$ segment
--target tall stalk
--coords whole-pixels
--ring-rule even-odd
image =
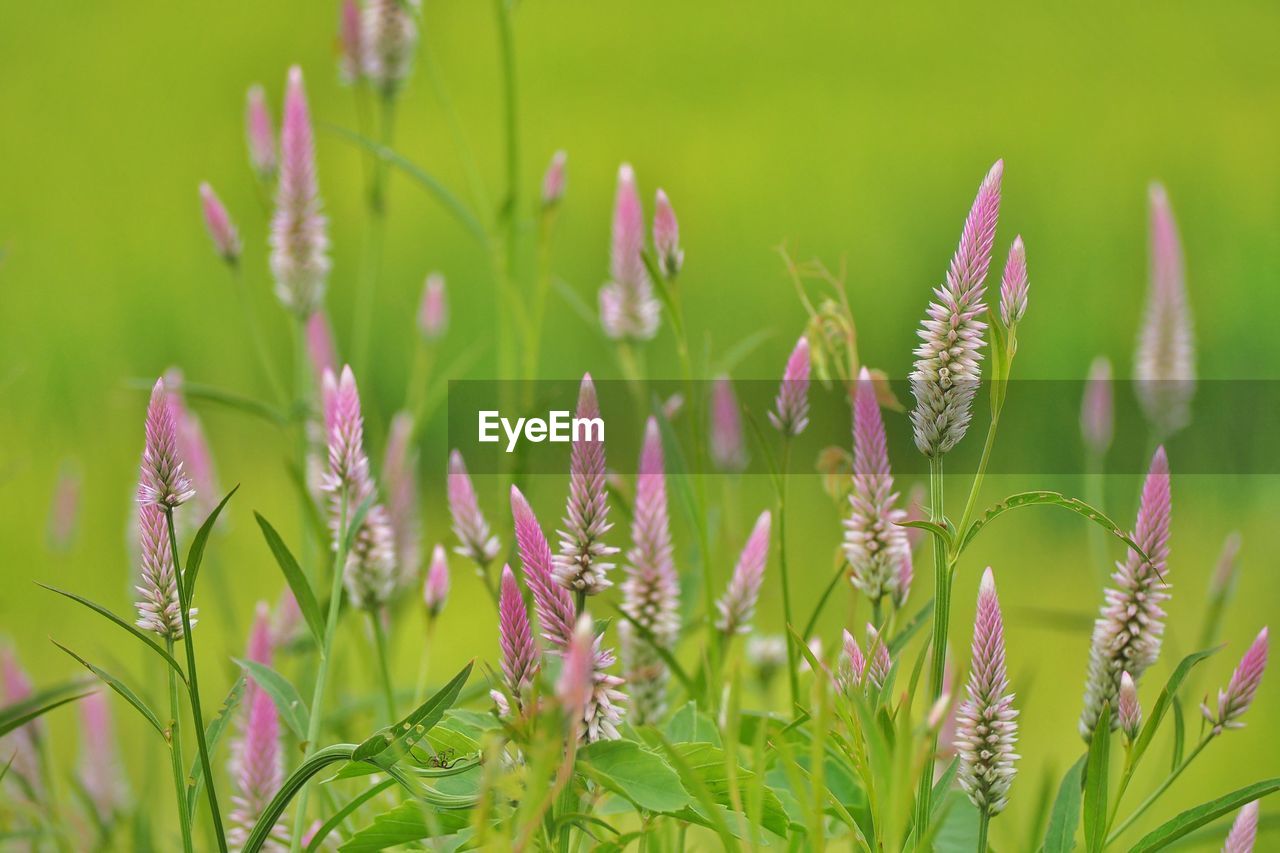
[[[375,296],[381,268],[386,228],[389,167],[385,159],[376,158],[369,193],[369,206],[370,220],[360,285],[356,295],[353,349],[353,362],[360,370],[368,367],[366,362]],[[395,101],[393,95],[385,94],[379,99],[380,143],[386,150],[392,147],[395,110]]]
[[[190,620],[188,598],[176,538],[172,507],[165,506],[166,523],[175,571],[187,664],[188,691],[202,772],[205,778],[205,790],[214,826],[216,840],[221,853],[227,853],[225,834],[217,798],[215,780],[212,773],[199,694],[198,678]]]
[[[176,674],[172,667],[166,667],[168,682],[171,722],[169,735],[171,764],[184,853],[192,853],[193,847],[191,835],[190,818],[187,805],[180,732],[180,714],[179,695]],[[174,650],[174,643],[171,637],[166,639],[167,650],[172,658]]]
[[[778,528],[779,560],[782,591],[782,607],[784,619],[784,631],[787,647],[789,684],[792,711],[799,705],[798,653],[791,628],[792,618],[789,572],[787,558],[786,513],[788,473],[791,450],[791,436],[784,433],[781,465],[778,481]]]
[[[368,613],[371,627],[374,637],[387,723],[391,725],[396,719],[395,710],[394,689],[390,674],[388,648],[386,633],[381,616],[376,610],[370,609]]]
[[[1193,750],[1145,800],[1116,828],[1106,836],[1104,846],[1112,844],[1157,801],[1208,744],[1215,736],[1211,734],[1202,739]]]
[[[945,541],[935,536],[933,540],[935,595],[933,610],[933,628],[930,640],[930,665],[928,699],[931,704],[942,694],[949,620],[952,579]],[[918,840],[924,836],[930,819],[934,764],[937,748],[938,734],[936,729],[929,735],[925,760],[921,773],[916,805],[915,822],[915,836]],[[930,520],[940,525],[944,520],[944,482],[942,456],[930,456]]]

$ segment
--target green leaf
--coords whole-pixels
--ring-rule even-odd
[[[961,534],[955,554],[962,553],[985,526],[1007,511],[1018,507],[1040,505],[1051,505],[1060,506],[1089,519],[1120,539],[1144,560],[1150,560],[1143,550],[1130,536],[1105,514],[1081,500],[1050,491],[1029,491],[1013,495],[989,508],[982,517],[976,520]]]
[[[353,744],[337,744],[319,750],[308,758],[288,777],[259,817],[245,843],[243,853],[259,853],[291,800],[306,784],[310,779],[330,765],[350,760],[355,748]]]
[[[60,706],[82,698],[92,692],[85,688],[92,682],[82,678],[57,685],[40,691],[19,702],[0,708],[0,736],[3,736]]]
[[[456,701],[474,666],[474,660],[466,665],[454,678],[429,699],[398,723],[382,730],[365,740],[353,751],[352,760],[371,762],[387,770],[410,753],[411,748],[426,735],[428,731],[438,723],[444,714]]]
[[[1181,702],[1176,696],[1172,704],[1174,719],[1174,743],[1171,760],[1171,774],[1182,763],[1185,746],[1185,726]]]
[[[360,830],[338,848],[343,853],[372,853],[426,839],[437,838],[458,833],[470,825],[470,816],[467,812],[430,809],[415,801],[407,801],[389,811],[377,816],[370,825]]]
[[[1280,777],[1257,782],[1183,812],[1142,838],[1132,849],[1132,853],[1144,853],[1161,849],[1206,824],[1232,812],[1246,804],[1280,790]]]
[[[206,728],[206,743],[209,754],[213,756],[230,723],[235,710],[241,702],[247,681],[244,675],[240,675],[224,699],[218,713]],[[187,776],[195,782],[187,790],[187,807],[189,815],[194,815],[205,781],[204,775],[201,771],[200,759],[197,755]]]
[[[156,730],[163,737],[168,741],[169,735],[167,728],[162,724],[155,714],[137,694],[115,676],[88,662],[73,651],[57,642],[53,641],[56,646],[81,664],[132,705]]]
[[[715,722],[706,714],[698,711],[696,702],[690,701],[677,710],[664,729],[667,738],[674,744],[697,742],[709,743],[717,747],[721,747],[721,737]]]
[[[106,608],[76,594],[43,584],[37,583],[43,588],[79,603],[102,616],[123,629],[144,643],[167,663],[178,675],[185,684],[188,678],[179,663],[161,646],[153,639],[131,623],[125,620]]]
[[[1182,659],[1169,678],[1152,707],[1135,742],[1131,768],[1135,768],[1150,745],[1165,715],[1169,710],[1174,697],[1185,679],[1196,665],[1216,652],[1217,648],[1194,652]]]
[[[722,749],[705,742],[670,744],[682,761],[696,777],[700,786],[706,790],[716,804],[729,808],[733,807],[726,754]],[[767,786],[761,790],[759,823],[774,834],[784,836],[791,821],[776,793]],[[754,779],[755,773],[739,765],[734,768],[739,790]]]
[[[271,668],[258,662],[235,658],[235,662],[244,669],[257,685],[269,695],[281,716],[292,732],[301,740],[306,741],[309,724],[309,710],[291,683],[283,676]]]
[[[187,561],[183,571],[183,578],[185,590],[185,599],[190,607],[193,597],[196,579],[201,565],[208,539],[220,514],[233,495],[237,492],[240,486],[236,485],[221,501],[209,515],[198,530],[193,539],[188,552]]]
[[[659,732],[657,736],[661,747],[668,757],[674,770],[701,807],[699,811],[707,820],[720,839],[723,849],[735,851],[739,849],[728,821],[711,793],[698,775],[681,753]]]
[[[182,395],[189,400],[198,400],[218,404],[260,418],[278,426],[287,426],[290,422],[290,418],[268,404],[212,386],[183,380],[181,387]],[[149,392],[154,384],[154,379],[139,379],[129,380],[130,386]]]
[[[578,759],[578,768],[603,787],[623,797],[642,810],[657,812],[673,812],[691,803],[691,797],[681,783],[680,777],[662,757],[641,747],[637,742],[625,740],[593,742],[582,749]]]
[[[1074,838],[1080,817],[1082,792],[1082,778],[1088,757],[1083,755],[1066,773],[1060,785],[1053,804],[1043,846],[1044,853],[1070,853],[1074,846]]]
[[[965,794],[953,791],[945,807],[945,814],[934,838],[931,848],[935,853],[972,853],[977,847],[980,817],[977,809]]]
[[[948,523],[943,524],[923,519],[913,519],[896,522],[897,526],[917,528],[928,532],[945,543],[948,551],[952,548],[954,541],[954,535]]]
[[[1095,853],[1102,850],[1107,828],[1108,782],[1111,736],[1111,711],[1109,703],[1104,704],[1095,725],[1087,756],[1083,811],[1086,846],[1088,853]]]
[[[368,513],[376,502],[377,496],[376,492],[367,497],[360,505],[356,507],[355,512],[348,517],[346,523],[345,540],[343,544],[345,554],[350,554],[356,538],[359,534]]]
[[[959,758],[957,757],[950,762],[945,770],[933,785],[931,801],[931,822],[936,820],[943,806],[958,773],[959,765]]]
[[[255,511],[254,516],[292,592],[306,623],[317,643],[323,645],[325,629],[325,622],[314,594],[302,570],[278,533],[264,517]]]
[[[312,853],[319,849],[324,839],[362,805],[385,790],[396,784],[396,779],[386,779],[368,788],[350,801],[336,812],[313,833],[310,841],[305,849],[306,853]]]

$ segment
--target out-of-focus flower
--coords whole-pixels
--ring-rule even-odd
[[[771,513],[766,510],[760,514],[743,548],[726,591],[717,603],[718,616],[716,622],[717,629],[727,635],[749,632],[759,595],[767,560],[771,525]]]
[[[218,505],[221,493],[211,448],[199,418],[186,404],[183,392],[184,380],[182,372],[177,368],[171,368],[163,375],[167,392],[166,399],[172,409],[176,430],[177,454],[190,478],[195,494],[193,500],[194,516],[188,513],[177,518],[180,529],[195,530]]]
[[[183,461],[179,454],[177,428],[175,412],[163,379],[159,379],[153,388],[146,416],[144,445],[138,499],[141,503],[173,509],[192,498],[195,493],[190,477],[185,473]]]
[[[1130,742],[1137,738],[1142,721],[1142,713],[1135,683],[1127,672],[1122,672],[1117,704],[1117,715],[1119,728],[1124,732]]]
[[[556,684],[556,695],[564,711],[566,718],[580,731],[582,718],[591,695],[591,675],[594,655],[592,625],[585,615],[576,622],[563,655],[560,674]]]
[[[1222,849],[1222,853],[1253,853],[1257,832],[1259,813],[1259,801],[1255,800],[1242,807],[1233,823]]]
[[[517,711],[521,710],[528,690],[533,681],[538,665],[537,645],[532,633],[527,611],[516,580],[510,566],[504,566],[501,578],[499,602],[499,637],[502,654],[501,664],[506,692],[494,690],[490,694],[504,717],[510,714],[507,696],[511,696],[517,702]]]
[[[251,679],[245,689],[239,735],[232,745],[231,773],[234,789],[228,839],[237,847],[243,845],[249,833],[284,781],[283,753],[281,749],[279,713],[271,696]],[[269,609],[265,602],[259,602],[245,659],[270,668],[274,654],[274,642]],[[282,823],[272,829],[270,850],[285,850],[288,846],[280,842],[286,829]]]
[[[1112,379],[1112,370],[1110,362],[1105,356],[1098,356],[1091,364],[1088,378],[1085,383],[1080,419],[1081,431],[1086,448],[1099,460],[1105,455],[1111,444],[1114,425]]]
[[[124,773],[116,747],[116,736],[106,691],[96,691],[82,698],[79,702],[81,740],[78,779],[101,822],[106,826],[125,808],[130,796],[128,781]]]
[[[555,152],[548,165],[542,181],[541,197],[542,207],[546,210],[556,207],[562,199],[566,188],[566,175],[567,155],[565,151],[561,150]]]
[[[413,585],[417,581],[421,558],[421,527],[417,473],[418,469],[418,450],[413,443],[414,425],[412,415],[407,412],[400,412],[393,417],[389,431],[382,471],[385,489],[387,514],[393,532],[397,570],[397,585],[402,589]]]
[[[262,181],[274,180],[278,164],[273,124],[267,104],[263,88],[255,83],[248,90],[246,100],[246,138],[250,162],[255,172]]]
[[[943,285],[935,289],[935,301],[930,304],[918,335],[922,341],[915,351],[917,358],[910,379],[916,405],[911,414],[916,447],[929,458],[949,452],[965,435],[972,415],[972,402],[980,380],[980,360],[986,326],[981,317],[986,308],[982,300],[999,210],[1003,161],[997,161],[985,178],[967,218],[959,244]]]
[[[603,425],[595,388],[589,373],[582,378],[574,420],[575,430],[571,450],[570,487],[560,538],[560,552],[555,559],[555,581],[568,590],[590,596],[599,594],[612,585],[607,574],[614,564],[608,559],[619,551],[601,540],[612,526],[608,521],[608,499]],[[581,424],[581,435],[576,434]]]
[[[0,740],[0,752],[6,756],[5,762],[10,764],[9,773],[22,780],[37,800],[44,790],[39,753],[39,739],[44,735],[43,721],[36,719],[19,727]],[[9,706],[29,699],[35,694],[31,681],[12,648],[3,643],[0,647],[0,705]]]
[[[442,545],[437,544],[433,550],[431,562],[424,582],[423,599],[430,619],[436,619],[445,605],[449,593],[450,581],[446,553]]]
[[[238,263],[242,248],[240,236],[225,207],[211,186],[206,182],[202,182],[199,188],[202,212],[209,235],[219,256],[230,265],[234,266]]]
[[[612,278],[600,289],[599,298],[602,325],[606,334],[613,339],[648,340],[656,334],[661,307],[653,294],[653,287],[642,257],[645,242],[643,214],[632,167],[624,163],[619,170],[613,218],[610,272]]]
[[[678,221],[667,196],[662,189],[657,189],[652,231],[654,248],[657,258],[657,265],[662,274],[669,280],[674,279],[678,274],[683,264],[684,252],[680,246]]]
[[[711,459],[718,470],[728,473],[739,473],[746,467],[747,459],[740,408],[732,383],[728,376],[722,375],[713,381],[711,395],[711,408],[710,449]]]
[[[422,293],[418,315],[418,330],[425,341],[434,341],[444,335],[448,321],[448,309],[444,276],[436,271],[427,276]]]
[[[810,369],[810,353],[808,340],[801,335],[787,361],[773,411],[767,413],[771,422],[782,434],[790,436],[800,435],[807,426],[809,413],[808,393]]]
[[[481,568],[487,567],[497,555],[501,547],[497,536],[491,535],[489,526],[479,507],[475,491],[460,453],[455,449],[450,453],[447,488],[447,498],[452,520],[452,529],[460,544],[455,552],[473,561]]]
[[[339,29],[340,47],[339,72],[341,81],[349,85],[356,83],[361,78],[363,63],[361,10],[357,0],[342,0],[340,11]]]
[[[763,689],[767,690],[774,677],[787,663],[787,649],[785,638],[780,635],[769,635],[753,634],[746,642],[746,658],[755,668],[757,677]]]
[[[321,382],[325,372],[338,370],[337,352],[327,314],[322,310],[318,310],[309,317],[306,324],[306,339],[307,351],[317,382]]]
[[[49,544],[52,549],[61,552],[69,549],[75,537],[78,525],[81,499],[82,481],[78,467],[68,461],[62,465],[54,486],[47,527]]]
[[[1265,626],[1256,637],[1233,672],[1227,687],[1218,691],[1216,711],[1209,708],[1207,700],[1201,707],[1202,713],[1212,726],[1214,734],[1220,734],[1224,729],[1241,728],[1245,725],[1239,720],[1252,704],[1266,667],[1268,656],[1268,630]]]
[[[1242,542],[1241,536],[1238,531],[1233,531],[1226,537],[1210,583],[1210,594],[1212,598],[1224,595],[1232,588],[1238,572],[1239,564],[1239,554]]]
[[[387,97],[394,95],[407,79],[411,71],[418,40],[417,16],[419,0],[366,0],[363,11],[360,47],[365,77]]]

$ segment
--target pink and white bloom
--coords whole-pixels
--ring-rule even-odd
[[[787,361],[774,409],[767,414],[772,425],[786,436],[800,435],[807,426],[809,413],[808,392],[811,363],[808,339],[801,335]]]
[[[81,736],[78,778],[100,821],[109,825],[116,815],[124,810],[129,799],[129,787],[116,746],[116,737],[107,692],[101,689],[84,697],[78,703]]]
[[[284,781],[283,753],[281,748],[279,715],[272,697],[250,677],[245,689],[238,734],[231,747],[231,771],[233,790],[228,839],[237,847],[243,845],[254,825]],[[270,667],[274,657],[274,641],[269,608],[265,602],[259,602],[246,653],[247,660]],[[280,841],[286,830],[282,822],[273,829],[270,845],[264,849],[285,850],[288,846]]]
[[[609,560],[619,549],[606,545],[602,539],[612,526],[608,521],[608,498],[603,423],[594,384],[589,373],[585,374],[581,383],[575,414],[575,422],[588,424],[593,421],[599,424],[598,430],[588,426],[575,435],[571,449],[570,488],[560,538],[560,552],[555,559],[554,580],[569,591],[589,596],[598,594],[613,585],[606,575],[615,565]]]
[[[217,506],[221,495],[211,448],[199,418],[186,404],[182,391],[184,380],[181,370],[175,367],[165,372],[164,379],[167,392],[166,400],[172,408],[176,429],[177,455],[181,459],[195,491],[194,500],[195,516],[185,514],[178,518],[180,529],[195,530]]]
[[[717,603],[718,616],[715,627],[725,635],[748,633],[758,600],[765,570],[770,542],[771,513],[767,510],[760,514],[743,548],[726,591]]]
[[[450,586],[450,579],[446,553],[442,545],[437,544],[433,550],[431,562],[424,582],[423,593],[423,600],[430,619],[436,619],[443,608],[448,598]]]
[[[224,205],[208,182],[202,182],[199,188],[201,207],[207,229],[218,255],[232,267],[238,263],[242,248],[239,234]]]
[[[44,734],[44,724],[42,720],[36,719],[17,728],[0,740],[0,754],[4,755],[5,764],[11,762],[9,773],[23,780],[38,799],[44,789],[40,757],[40,739]],[[13,705],[31,698],[35,693],[30,678],[18,659],[14,650],[9,645],[0,645],[0,706]]]
[[[452,529],[460,544],[455,552],[473,561],[482,569],[488,566],[496,557],[500,549],[498,537],[491,534],[488,523],[479,507],[477,495],[460,453],[455,449],[450,454],[447,481],[447,497],[452,523]]]
[[[558,149],[553,155],[544,174],[541,189],[541,200],[544,210],[556,207],[563,197],[566,187],[567,152]]]
[[[740,408],[730,377],[722,375],[713,381],[711,396],[710,453],[713,463],[719,471],[729,473],[738,473],[745,469],[747,462],[747,455]]]
[[[1117,702],[1117,717],[1120,730],[1124,732],[1128,740],[1132,741],[1137,738],[1142,722],[1142,713],[1135,683],[1128,672],[1122,672]]]
[[[502,654],[501,662],[505,691],[493,690],[490,694],[504,717],[511,713],[507,696],[513,697],[517,704],[516,711],[521,711],[538,668],[538,650],[531,628],[526,607],[520,592],[518,584],[510,566],[504,566],[500,583],[499,608],[499,637]]]
[[[1242,807],[1233,823],[1222,849],[1222,853],[1252,853],[1255,844],[1259,817],[1259,800],[1254,800]]]
[[[342,82],[349,85],[358,82],[363,72],[362,26],[360,4],[355,0],[342,0],[339,23],[340,53],[339,72]]]
[[[613,217],[610,271],[611,279],[600,289],[599,298],[602,325],[606,334],[613,339],[649,340],[657,333],[661,307],[653,293],[653,287],[642,257],[645,241],[644,217],[631,165],[624,163],[619,169]]]
[[[431,341],[439,339],[446,331],[448,320],[448,307],[444,276],[438,272],[433,272],[426,277],[421,298],[418,315],[418,330],[424,340]]]
[[[1019,323],[1025,314],[1028,302],[1028,280],[1025,249],[1020,235],[1013,240],[1002,276],[999,304],[1001,319],[1006,328],[1013,328]]]
[[[1085,385],[1080,417],[1081,432],[1086,448],[1096,457],[1100,459],[1105,455],[1112,442],[1114,423],[1114,411],[1112,381],[1112,368],[1109,360],[1104,356],[1098,356],[1092,363]]]
[[[1268,656],[1268,630],[1265,626],[1256,637],[1233,672],[1227,687],[1218,691],[1216,709],[1211,710],[1207,701],[1201,706],[1202,714],[1209,722],[1215,735],[1227,729],[1241,728],[1245,725],[1239,720],[1252,704],[1266,667]]]
[[[179,579],[174,566],[166,519],[163,511],[155,504],[141,503],[138,507],[138,537],[141,565],[139,584],[135,587],[142,597],[136,604],[138,613],[137,626],[167,639],[179,640],[184,636],[177,583]],[[192,628],[196,623],[197,609],[188,610]]]
[[[652,231],[654,249],[656,254],[658,268],[668,280],[675,279],[683,265],[684,253],[680,246],[678,221],[667,196],[662,189],[657,189]]]
[[[248,90],[246,98],[246,138],[250,163],[260,180],[267,181],[274,179],[278,164],[274,127],[266,101],[264,90],[260,85],[254,84]]]
[[[573,600],[568,590],[555,581],[552,554],[540,524],[524,495],[513,485],[511,489],[511,505],[516,543],[523,567],[525,580],[533,595],[535,608],[543,637],[554,652],[562,653],[569,644],[577,617]]]
[[[186,474],[182,458],[179,454],[176,416],[163,379],[159,379],[153,388],[148,407],[145,426],[145,439],[138,496],[139,503],[173,509],[191,499],[196,494],[190,477]]]

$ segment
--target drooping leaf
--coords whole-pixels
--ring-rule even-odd
[[[1044,853],[1070,853],[1074,846],[1074,838],[1080,819],[1082,792],[1082,780],[1088,756],[1082,756],[1066,773],[1060,785],[1052,807],[1044,841]]]
[[[439,722],[443,715],[456,701],[474,666],[472,660],[449,682],[430,698],[397,724],[382,730],[362,742],[353,752],[352,760],[367,761],[387,769],[409,754],[410,750]]]
[[[221,512],[240,486],[236,485],[225,496],[205,520],[194,536],[189,549],[186,564],[183,571],[183,576],[185,599],[189,607],[193,601],[196,580],[201,566],[208,539]]]
[[[1176,772],[1176,768],[1182,763],[1185,746],[1185,726],[1181,701],[1175,696],[1172,705],[1174,724],[1174,742],[1171,759],[1171,767],[1170,772]]]
[[[86,678],[77,679],[44,689],[19,702],[0,708],[0,737],[38,718],[44,714],[60,706],[82,698],[92,691],[86,689],[92,682]]]
[[[247,682],[245,676],[241,675],[236,680],[224,700],[216,716],[206,727],[206,743],[210,756],[214,755],[243,696]],[[195,782],[187,789],[187,807],[189,815],[194,815],[204,784],[205,780],[197,755],[187,776]]]
[[[1096,723],[1090,743],[1086,763],[1083,802],[1083,819],[1087,852],[1092,853],[1102,850],[1107,829],[1108,783],[1111,737],[1111,711],[1109,703],[1104,703]]]
[[[152,725],[161,736],[168,740],[169,736],[167,729],[160,721],[155,714],[138,695],[119,679],[102,669],[90,663],[68,648],[53,640],[56,646],[81,664],[132,705],[146,721]]]
[[[1132,537],[1102,512],[1077,498],[1069,498],[1057,492],[1039,490],[1015,494],[989,508],[984,514],[961,533],[955,552],[960,554],[969,546],[980,531],[996,518],[1009,510],[1024,506],[1047,505],[1060,506],[1078,514],[1098,525],[1121,540],[1144,560],[1150,559]]]
[[[1183,812],[1143,837],[1132,849],[1132,853],[1144,853],[1161,849],[1208,823],[1232,812],[1246,804],[1280,790],[1280,777],[1254,783]]]
[[[599,785],[623,797],[641,809],[653,812],[672,812],[680,809],[691,803],[691,797],[682,784],[680,778],[665,759],[656,753],[645,749],[635,742],[627,740],[593,742],[582,749],[578,758],[578,767]]]
[[[181,388],[182,394],[189,400],[199,400],[224,406],[267,421],[278,426],[287,426],[290,422],[290,418],[272,406],[244,396],[212,386],[183,380]],[[154,384],[154,379],[138,379],[129,380],[130,386],[149,392]]]
[[[269,695],[282,719],[300,740],[306,740],[309,723],[309,710],[292,684],[283,676],[271,668],[258,662],[236,658],[235,662],[244,669],[250,678]]]
[[[325,621],[311,587],[299,565],[277,532],[263,516],[255,511],[254,516],[292,592],[306,623],[317,643],[323,645],[325,629]]]
[[[177,674],[182,681],[186,684],[187,678],[180,664],[161,646],[151,637],[129,622],[125,620],[106,608],[76,594],[47,585],[38,583],[42,588],[63,596],[80,604],[101,615],[147,645],[150,649],[164,660]]]
[[[468,827],[470,823],[470,815],[464,811],[432,810],[415,801],[406,801],[389,811],[377,816],[370,825],[358,831],[338,848],[343,853],[372,853],[431,838],[439,838],[457,833]]]

